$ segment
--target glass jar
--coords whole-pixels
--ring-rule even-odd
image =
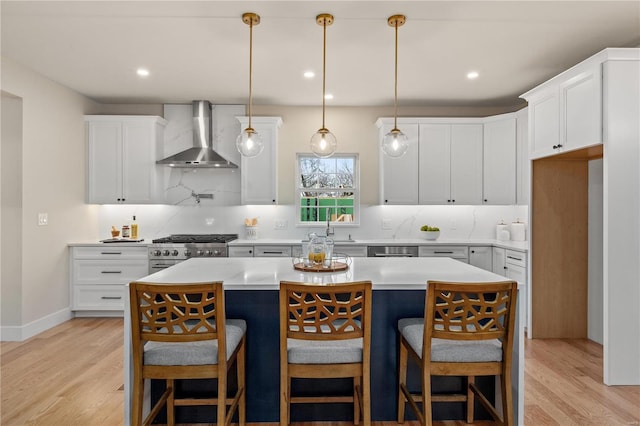
[[[323,237],[314,236],[309,242],[308,256],[310,261],[313,266],[322,266],[324,263],[326,255],[325,250],[325,243]]]
[[[122,228],[122,238],[130,238],[130,228],[128,225],[124,225]]]

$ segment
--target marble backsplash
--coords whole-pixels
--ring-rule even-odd
[[[301,239],[309,232],[321,231],[324,227],[297,225],[296,207],[292,205],[264,206],[252,205],[219,205],[220,199],[201,199],[199,203],[189,194],[189,190],[182,188],[184,199],[180,205],[105,205],[99,207],[100,238],[109,238],[111,225],[118,227],[129,223],[135,214],[140,229],[140,236],[147,241],[176,233],[238,233],[241,239],[245,236],[244,218],[258,218],[259,238]],[[417,206],[400,206],[362,205],[360,211],[360,225],[348,224],[335,227],[335,239],[346,239],[350,234],[353,239],[371,239],[386,238],[393,239],[418,238],[420,226],[427,224],[441,228],[441,239],[496,239],[496,225],[502,220],[509,223],[519,220],[527,224],[527,206]]]

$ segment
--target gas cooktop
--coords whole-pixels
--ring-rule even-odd
[[[176,234],[166,237],[152,240],[153,243],[202,243],[226,243],[234,240],[238,238],[238,234]]]

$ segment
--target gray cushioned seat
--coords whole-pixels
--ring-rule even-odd
[[[182,343],[149,341],[144,345],[144,365],[195,365],[218,364],[218,340],[208,340],[206,341],[199,341]],[[241,319],[226,319],[226,343],[227,361],[239,344],[246,331],[246,322]]]
[[[478,341],[469,341],[432,338],[431,360],[435,362],[497,362],[502,360],[502,343],[497,339]],[[424,333],[424,318],[405,318],[398,321],[398,328],[401,334],[406,340],[414,351],[421,357]]]
[[[363,338],[336,340],[314,341],[288,338],[287,340],[288,352],[288,362],[294,364],[329,364],[352,363],[362,363]]]

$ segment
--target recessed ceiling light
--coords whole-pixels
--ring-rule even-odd
[[[335,97],[332,94],[328,93],[326,94],[325,95],[325,99],[327,100],[331,100]]]
[[[305,71],[303,75],[305,78],[310,79],[314,77],[315,77],[315,73],[312,71]]]
[[[138,76],[143,77],[148,77],[150,73],[148,72],[150,71],[144,68],[140,68],[136,70]]]
[[[467,78],[472,80],[475,79],[479,76],[479,73],[475,71],[472,71],[467,74]]]

